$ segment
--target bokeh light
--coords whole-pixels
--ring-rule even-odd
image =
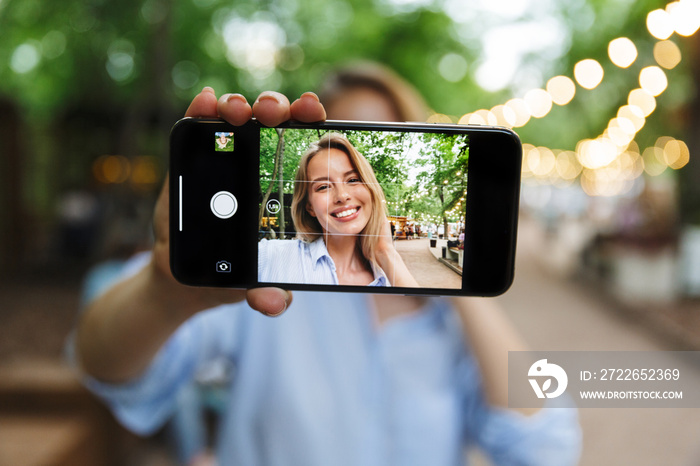
[[[528,106],[532,117],[537,118],[543,118],[552,110],[552,97],[548,92],[542,89],[534,89],[527,92],[524,99]]]
[[[441,58],[438,65],[438,71],[445,80],[449,82],[457,82],[461,80],[466,76],[468,68],[467,62],[463,56],[455,53],[448,53]]]
[[[576,151],[578,159],[582,166],[588,169],[595,170],[606,166],[612,162],[618,155],[618,149],[615,143],[609,138],[600,137],[595,139],[585,139],[579,142]]]
[[[612,62],[617,66],[621,68],[627,68],[633,64],[638,55],[637,49],[633,42],[629,38],[621,37],[610,42],[608,48],[608,54]]]
[[[560,151],[556,157],[556,170],[558,175],[565,180],[574,180],[580,175],[583,167],[581,165],[574,151]]]
[[[634,105],[625,105],[620,107],[616,116],[621,119],[625,119],[629,121],[633,124],[635,131],[638,132],[644,127],[645,123],[645,118],[644,113],[641,108]]]
[[[517,120],[515,112],[510,108],[504,105],[497,105],[491,109],[491,113],[496,117],[499,126],[513,127]]]
[[[92,169],[94,177],[101,183],[108,184],[117,184],[125,182],[129,177],[131,173],[131,167],[129,161],[126,157],[117,155],[105,155],[98,158],[93,164]]]
[[[481,109],[477,111],[472,113],[466,114],[460,118],[459,122],[460,124],[483,125],[487,125],[496,126],[501,124],[498,119],[493,113],[485,109]]]
[[[530,172],[537,177],[546,177],[556,169],[556,157],[551,149],[544,147],[532,147],[528,152],[525,161]]]
[[[680,140],[669,138],[666,140],[658,139],[656,145],[658,146],[663,145],[664,160],[669,167],[676,170],[683,168],[690,161],[690,152],[686,143]]]
[[[579,85],[584,88],[590,90],[594,89],[602,82],[604,75],[604,71],[599,62],[593,59],[586,59],[577,63],[574,68],[574,76]]]
[[[616,144],[616,146],[623,148],[627,146],[634,138],[636,134],[633,124],[627,118],[613,118],[609,123],[604,134],[604,136],[608,138]]]
[[[539,184],[565,185],[577,179],[585,193],[591,196],[617,196],[639,188],[636,180],[643,175],[658,176],[670,169],[678,170],[687,165],[690,159],[690,152],[685,142],[668,136],[660,137],[653,146],[641,151],[635,139],[657,107],[657,97],[667,90],[669,83],[665,70],[674,69],[682,61],[682,53],[677,44],[667,39],[675,32],[681,35],[690,35],[700,30],[700,0],[682,0],[668,4],[666,8],[653,11],[647,16],[647,26],[651,34],[659,40],[653,47],[653,57],[657,65],[643,67],[639,74],[639,87],[629,92],[626,104],[621,105],[600,136],[579,140],[574,151],[563,151],[523,144],[523,178]],[[606,73],[600,63],[592,59],[583,59],[574,66],[574,80],[562,75],[550,79],[544,89],[532,89],[521,99],[512,99],[505,104],[494,107],[491,112],[500,122],[505,122],[512,127],[524,126],[533,118],[542,118],[550,113],[553,103],[565,107],[576,97],[576,83],[586,89],[594,89],[602,83]],[[612,63],[621,68],[628,68],[639,59],[639,51],[634,43],[625,36],[611,41],[608,45],[608,54]]]
[[[661,147],[653,146],[645,149],[642,155],[644,163],[644,171],[650,176],[659,176],[666,170],[668,166],[665,162],[664,150]]]
[[[662,69],[657,66],[648,66],[641,70],[639,78],[640,87],[645,90],[655,97],[661,94],[666,90],[668,83],[667,77]]]
[[[527,160],[530,152],[534,147],[532,144],[527,143],[523,143],[522,146],[523,161],[521,166],[522,168],[522,178],[528,178],[532,176],[532,172],[531,171]]]
[[[531,117],[529,106],[527,104],[524,99],[515,98],[508,101],[505,105],[515,116],[515,122],[512,127],[519,127],[523,126],[528,123]]]
[[[682,36],[692,36],[700,27],[700,3],[696,0],[682,0],[680,1],[672,2],[667,5],[666,10],[668,13],[675,32]]]
[[[12,54],[10,61],[10,67],[15,73],[24,74],[34,69],[39,63],[41,59],[41,55],[39,51],[39,47],[35,44],[31,42],[26,42],[17,47]]]
[[[97,158],[92,165],[92,172],[95,179],[102,184],[120,184],[128,182],[136,188],[143,189],[151,189],[160,182],[161,172],[157,158],[152,156],[137,156],[129,158],[121,155],[104,155]]]
[[[647,28],[652,36],[660,40],[666,40],[674,33],[674,27],[670,16],[664,9],[658,9],[650,12],[647,16]]]
[[[450,118],[450,116],[443,114],[439,113],[435,113],[431,115],[430,115],[426,121],[429,123],[433,123],[448,124],[452,123],[452,118]]]
[[[556,104],[561,106],[566,105],[575,97],[576,89],[575,83],[569,77],[563,76],[557,76],[548,80],[546,87],[547,92],[551,95],[552,101]]]
[[[656,100],[654,96],[650,93],[642,88],[638,88],[631,91],[628,97],[628,105],[636,107],[641,110],[644,117],[648,117],[655,110],[656,106]]]
[[[673,69],[681,62],[682,56],[680,49],[675,43],[669,40],[660,41],[655,44],[653,52],[655,60],[661,67],[668,69]]]
[[[136,49],[134,44],[130,41],[126,39],[113,40],[108,49],[107,60],[105,67],[109,75],[115,82],[122,83],[128,81],[134,75]]]
[[[131,171],[129,179],[130,182],[135,185],[147,188],[158,184],[160,180],[159,165],[157,159],[152,156],[138,156],[140,157],[135,157],[131,164]]]

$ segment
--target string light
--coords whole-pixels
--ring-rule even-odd
[[[658,9],[650,12],[647,16],[647,28],[652,36],[660,40],[666,40],[673,34],[674,30],[670,15],[664,9]]]
[[[579,141],[574,151],[563,151],[523,144],[523,178],[542,183],[570,183],[577,179],[585,192],[592,196],[616,196],[632,189],[634,181],[645,173],[649,176],[657,176],[669,169],[679,170],[689,162],[690,152],[685,142],[666,136],[658,138],[655,145],[641,151],[635,141],[636,134],[645,126],[646,120],[657,108],[656,98],[668,89],[668,79],[663,69],[674,69],[682,59],[680,48],[669,39],[674,33],[687,37],[696,33],[700,27],[700,0],[681,0],[669,3],[666,8],[652,11],[647,15],[646,23],[649,33],[660,41],[655,44],[653,53],[657,66],[646,66],[639,74],[639,88],[631,90],[626,103],[620,107],[601,135]],[[458,121],[463,124],[487,124],[516,128],[525,126],[534,118],[544,118],[550,113],[553,104],[564,106],[570,103],[576,95],[576,82],[582,89],[593,90],[604,80],[603,66],[597,61],[590,58],[578,62],[573,68],[575,82],[568,76],[556,76],[548,81],[545,89],[534,89],[526,93],[524,98],[514,98],[489,110],[480,110],[465,115]],[[638,58],[637,46],[629,38],[621,37],[609,42],[608,54],[612,63],[620,68],[629,68]]]
[[[636,59],[638,54],[637,49],[633,42],[628,38],[622,37],[613,40],[609,43],[608,52],[609,57],[615,65],[621,68],[627,68],[633,64]]]
[[[669,40],[664,40],[656,43],[653,52],[655,60],[661,67],[668,69],[672,69],[680,63],[682,57],[681,52],[677,45],[673,42]]]
[[[576,92],[576,88],[575,84],[571,78],[564,76],[559,76],[552,78],[547,82],[546,89],[550,94],[554,103],[561,106],[567,105],[575,96]]]
[[[671,20],[675,32],[680,35],[686,37],[693,35],[700,27],[700,3],[696,0],[683,0],[669,3],[666,8]]]
[[[553,100],[550,94],[546,90],[540,89],[534,89],[526,92],[524,99],[528,107],[531,116],[535,118],[543,118],[551,111]]]
[[[653,96],[656,97],[666,90],[668,83],[667,78],[663,70],[657,66],[648,66],[641,70],[639,77],[640,86],[647,91]]]
[[[578,62],[574,67],[574,77],[581,87],[590,90],[594,89],[602,82],[604,75],[604,71],[599,62],[593,59],[586,59]]]
[[[643,175],[657,176],[665,172],[667,168],[678,170],[687,164],[690,156],[687,145],[682,141],[668,137],[659,138],[654,146],[641,151],[634,140],[638,132],[645,126],[646,120],[657,108],[656,98],[668,88],[668,79],[663,69],[674,69],[682,59],[680,50],[676,44],[668,39],[675,33],[684,36],[693,35],[700,27],[700,0],[682,0],[669,3],[666,8],[652,11],[647,15],[647,27],[651,35],[659,40],[654,47],[654,59],[659,66],[646,66],[639,74],[639,88],[630,91],[626,104],[621,106],[602,134],[594,138],[579,141],[575,151],[562,151],[523,144],[523,176],[539,183],[566,184],[578,179],[584,191],[591,196],[612,196],[621,194],[632,189],[634,180]],[[604,80],[603,66],[594,59],[584,59],[574,66],[574,81],[568,76],[556,76],[548,81],[545,89],[534,89],[525,94],[524,98],[514,98],[489,110],[482,109],[459,118],[459,124],[497,125],[512,128],[524,127],[534,118],[545,118],[550,112],[553,105],[565,106],[573,100],[576,94],[576,84],[587,90],[595,89]],[[621,68],[627,68],[638,59],[637,47],[630,39],[622,37],[609,42],[608,52],[611,62]],[[437,120],[445,117],[436,115]]]
[[[636,107],[642,110],[644,117],[649,117],[656,107],[656,100],[654,96],[647,91],[641,88],[631,90],[628,99],[628,105]]]

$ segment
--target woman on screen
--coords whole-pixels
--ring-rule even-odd
[[[370,164],[342,134],[328,132],[301,157],[295,180],[292,207],[292,216],[298,238],[292,241],[261,241],[259,247],[259,280],[263,282],[349,285],[360,286],[390,286],[413,287],[418,286],[393,246],[390,228],[385,209],[385,197]]]

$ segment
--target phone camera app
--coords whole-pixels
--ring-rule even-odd
[[[216,265],[216,271],[220,273],[230,273],[231,271],[231,263],[227,261],[218,261]]]
[[[215,132],[215,151],[220,152],[234,152],[234,132]]]

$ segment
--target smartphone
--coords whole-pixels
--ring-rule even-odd
[[[294,290],[341,291],[419,295],[495,296],[504,293],[513,282],[522,155],[521,141],[513,131],[504,128],[442,124],[386,123],[335,121],[308,124],[291,121],[273,129],[253,121],[237,127],[220,120],[185,118],[173,126],[170,143],[170,262],[173,275],[181,283],[194,286],[246,288],[273,286]],[[398,255],[382,255],[377,251],[389,251]]]

